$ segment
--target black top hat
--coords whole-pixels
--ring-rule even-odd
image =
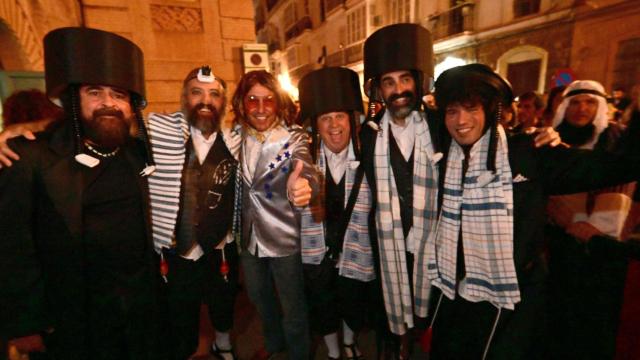
[[[359,80],[357,73],[346,68],[336,67],[327,67],[312,72],[303,77],[298,84],[299,90],[299,95],[302,118],[313,118],[324,113],[336,111],[354,111],[363,112],[363,106]]]
[[[143,54],[140,48],[128,39],[109,32],[86,28],[71,27],[56,29],[48,33],[44,39],[45,71],[47,94],[52,98],[59,98],[60,94],[71,84],[90,84],[114,86],[130,91],[140,96],[144,103],[145,91]]]
[[[438,78],[435,84],[436,98],[436,102],[442,98],[446,98],[452,93],[463,92],[467,93],[474,88],[479,91],[483,89],[491,90],[500,100],[505,105],[510,105],[513,100],[513,92],[510,84],[501,76],[493,71],[489,66],[483,64],[475,63],[456,67],[444,71]]]
[[[420,25],[408,23],[402,23],[383,27],[367,38],[364,44],[364,76],[365,82],[376,77],[388,72],[402,70],[416,70],[421,72],[427,77],[433,77],[433,49],[430,31]]]

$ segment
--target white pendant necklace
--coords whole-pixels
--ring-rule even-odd
[[[106,153],[101,152],[96,149],[93,147],[87,142],[84,143],[84,144],[88,150],[97,155],[103,158],[107,158],[115,156],[119,151],[121,149],[117,146],[113,151]]]
[[[88,154],[81,153],[76,155],[75,156],[75,160],[79,163],[90,168],[97,166],[101,161],[97,158]],[[85,141],[84,144],[87,149],[94,154],[100,157],[105,158],[113,157],[119,152],[120,148],[118,147],[114,150],[108,153],[103,153],[94,148],[90,144]]]

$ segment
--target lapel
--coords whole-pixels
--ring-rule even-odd
[[[360,160],[359,162],[356,158],[353,150],[353,146],[350,142],[349,149],[349,154],[347,160],[347,164],[345,172],[345,206],[350,195],[353,190],[354,181],[357,170],[361,165]],[[347,188],[351,185],[351,190],[347,192]]]
[[[286,157],[284,153],[286,152],[285,146],[288,142],[291,136],[288,130],[281,126],[277,126],[271,133],[262,145],[259,159],[256,166],[254,173],[252,185],[254,185],[268,173],[277,169],[291,156]]]
[[[55,155],[49,165],[42,170],[42,179],[48,194],[52,201],[57,211],[62,215],[71,234],[76,239],[80,239],[82,232],[82,198],[83,186],[82,165],[76,162],[74,158],[74,140],[75,136],[72,130],[71,123],[69,120],[68,123],[54,132],[52,135],[49,147]]]
[[[145,221],[146,236],[148,243],[152,244],[151,212],[150,207],[150,199],[147,182],[147,177],[140,174],[140,172],[145,166],[145,162],[142,155],[145,151],[143,142],[137,139],[136,139],[127,144],[123,149],[123,153],[129,165],[129,168],[133,176],[136,180],[136,185],[139,189],[141,195]]]

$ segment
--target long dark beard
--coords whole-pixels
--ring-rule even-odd
[[[200,103],[189,110],[187,119],[190,125],[191,125],[198,129],[203,133],[212,133],[219,130],[220,124],[220,115],[216,108],[211,105]],[[198,111],[206,107],[211,111],[211,116],[206,117],[199,114]]]
[[[83,126],[86,137],[100,147],[107,149],[112,149],[124,145],[129,137],[131,130],[132,119],[125,119],[124,114],[120,110],[112,108],[105,108],[94,111],[90,119],[83,119]]]
[[[404,118],[410,114],[414,110],[416,106],[416,97],[414,93],[410,91],[406,91],[399,94],[393,94],[388,97],[385,101],[387,107],[393,117],[398,118]],[[408,99],[408,104],[401,106],[394,106],[393,101],[404,96]]]
[[[560,135],[563,141],[570,145],[575,146],[579,146],[585,144],[592,139],[595,131],[595,126],[591,123],[585,126],[581,127],[576,127],[564,120],[556,129]]]

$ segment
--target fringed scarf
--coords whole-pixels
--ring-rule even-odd
[[[366,282],[375,279],[375,274],[368,228],[368,215],[371,208],[371,193],[366,178],[362,182],[344,238],[341,257],[338,266],[340,276]],[[326,253],[324,222],[316,222],[310,205],[303,209],[301,216],[301,241],[302,261],[306,264],[320,264]],[[348,164],[345,171],[345,196],[344,203],[346,207],[355,179],[356,171],[361,163],[355,159],[352,143],[349,143]],[[318,149],[317,165],[321,174],[326,174],[326,168],[324,148],[320,142]]]
[[[520,294],[513,256],[514,227],[513,218],[513,196],[512,175],[508,157],[508,146],[504,130],[499,125],[495,175],[487,170],[486,166],[491,132],[487,131],[472,147],[469,154],[467,174],[463,174],[464,151],[454,140],[450,146],[443,192],[443,201],[435,241],[430,243],[427,249],[429,278],[449,299],[454,299],[456,292],[456,266],[459,238],[463,241],[465,268],[465,276],[458,285],[458,295],[471,302],[487,301],[499,307],[513,310],[516,303],[520,302]]]
[[[426,317],[430,286],[426,272],[427,268],[424,253],[428,237],[434,235],[437,211],[437,182],[438,176],[437,163],[442,157],[442,153],[434,153],[427,121],[420,112],[413,111],[405,121],[413,121],[416,133],[414,147],[413,188],[413,225],[408,235],[416,246],[416,251],[413,272],[414,298],[412,299],[407,267],[405,239],[403,233],[398,194],[390,162],[389,136],[391,116],[387,110],[381,120],[379,136],[375,144],[374,161],[378,205],[376,219],[380,257],[380,269],[385,307],[391,331],[400,335],[413,326],[414,306],[416,315]]]

